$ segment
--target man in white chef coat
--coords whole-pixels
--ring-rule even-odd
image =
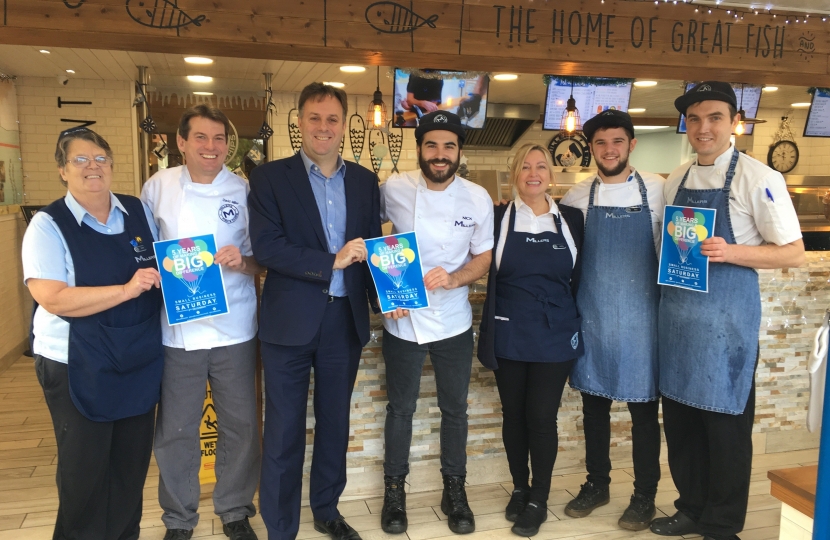
[[[191,537],[199,518],[200,425],[206,385],[209,380],[218,423],[215,472],[217,480],[213,493],[214,510],[223,523],[223,532],[233,540],[257,540],[247,520],[256,514],[253,499],[258,482],[261,456],[258,429],[255,383],[256,321],[256,299],[253,276],[263,270],[252,257],[248,227],[247,182],[224,167],[230,123],[223,111],[203,104],[187,110],[181,117],[177,143],[187,165],[162,170],[151,177],[142,190],[141,199],[152,210],[161,240],[214,234],[218,251],[213,260],[222,267],[229,310],[228,314],[172,326],[162,317],[165,363],[155,437],[154,450],[160,473],[159,502],[164,511],[162,519],[168,530],[163,540],[185,540]]]
[[[456,175],[465,135],[459,116],[439,110],[424,116],[415,132],[420,170],[392,175],[381,188],[381,221],[392,221],[393,233],[416,232],[424,273],[424,282],[429,294],[429,308],[410,312],[398,309],[384,320],[383,352],[389,401],[385,426],[385,497],[381,520],[383,531],[402,534],[407,528],[403,482],[409,471],[409,455],[412,432],[412,416],[416,409],[423,363],[428,351],[435,373],[439,407],[441,411],[441,471],[445,482],[441,508],[448,516],[448,526],[455,533],[471,533],[475,530],[474,516],[468,505],[464,488],[466,472],[467,400],[473,350],[472,317],[467,285],[478,279],[489,269],[493,244],[493,203],[485,189]]]

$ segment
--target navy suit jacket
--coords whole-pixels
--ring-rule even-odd
[[[320,327],[327,302],[335,255],[328,252],[322,221],[302,157],[297,155],[265,164],[253,169],[250,178],[251,191],[249,195],[250,233],[253,254],[258,263],[268,268],[260,309],[259,337],[264,342],[287,346],[307,345],[313,339]],[[359,237],[366,239],[381,236],[379,187],[377,176],[366,168],[346,161],[345,179],[346,211],[346,242]],[[367,299],[374,302],[377,296],[367,263],[352,263],[343,271],[354,320],[342,324],[354,324],[363,346],[369,341],[369,311]]]
[[[495,316],[496,279],[497,272],[496,265],[496,249],[494,245],[490,270],[488,275],[487,290],[479,332],[479,340],[477,356],[482,365],[490,369],[498,369],[498,364],[495,354],[494,334]],[[576,299],[581,273],[582,263],[581,256],[584,233],[584,216],[581,210],[565,205],[558,204],[561,215],[567,224],[577,250],[577,256],[571,278],[571,288],[574,299]],[[501,232],[501,222],[509,206],[505,204],[494,206],[494,241],[498,243]]]

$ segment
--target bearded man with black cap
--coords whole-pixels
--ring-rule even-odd
[[[629,505],[617,523],[624,529],[639,530],[646,529],[656,512],[654,502],[660,477],[660,438],[657,341],[657,317],[660,290],[657,281],[659,248],[664,199],[664,179],[656,174],[636,171],[628,162],[637,142],[631,117],[623,111],[607,110],[588,120],[583,129],[598,169],[597,175],[576,185],[566,194],[560,203],[583,210],[586,222],[582,256],[582,273],[576,302],[583,320],[584,355],[577,360],[570,376],[570,385],[582,393],[587,477],[577,497],[568,503],[564,512],[571,517],[586,517],[596,508],[609,503],[611,429],[610,411],[613,401],[627,402],[632,421],[634,492]]]
[[[444,487],[441,509],[448,517],[449,528],[460,535],[475,531],[474,516],[468,505],[464,486],[466,474],[467,400],[473,350],[472,314],[467,285],[483,276],[490,266],[493,243],[493,203],[485,189],[456,175],[465,138],[465,133],[458,115],[439,110],[422,117],[415,132],[420,170],[392,175],[381,188],[381,221],[392,221],[393,233],[416,232],[430,308],[416,311],[399,310],[385,314],[383,344],[388,400],[385,428],[385,493],[381,519],[382,529],[388,533],[403,533],[407,527],[404,481],[409,471],[409,456],[412,433],[412,419],[418,399],[422,367],[428,352],[434,369],[441,420],[441,469]]]
[[[664,188],[665,199],[675,205],[717,209],[714,234],[701,243],[701,254],[709,258],[709,293],[701,293],[673,287],[662,287],[658,324],[660,387],[670,470],[679,495],[673,517],[656,519],[650,524],[653,533],[669,536],[699,534],[708,540],[736,539],[745,522],[752,461],[752,431],[755,403],[754,374],[757,363],[761,308],[757,272],[759,268],[799,267],[804,261],[804,248],[799,223],[782,175],[736,149],[729,139],[739,120],[735,94],[729,83],[709,81],[697,85],[675,101],[676,109],[686,116],[687,136],[698,157],[692,162],[679,166],[668,178]]]

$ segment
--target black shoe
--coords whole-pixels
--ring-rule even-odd
[[[448,516],[448,525],[451,531],[458,534],[468,534],[475,531],[475,525],[474,516],[468,504],[466,493],[464,485],[465,481],[465,476],[452,476],[446,475],[443,477],[444,489],[441,504],[441,509],[444,514]]]
[[[529,500],[530,492],[525,489],[515,489],[512,493],[510,500],[505,509],[505,517],[507,521],[515,522],[519,516],[524,510]]]
[[[656,514],[656,509],[654,504],[654,500],[640,494],[635,493],[630,500],[630,504],[619,519],[618,524],[621,528],[634,531],[638,531],[646,529]]]
[[[566,505],[565,512],[569,517],[579,518],[588,516],[594,509],[609,503],[610,499],[609,490],[608,486],[600,487],[590,482],[581,485],[580,493]]]
[[[192,529],[188,530],[184,529],[167,529],[163,540],[188,540],[192,537],[193,533]]]
[[[383,531],[390,534],[397,534],[404,533],[407,529],[408,524],[406,510],[406,494],[404,489],[405,481],[405,476],[384,476],[385,491],[381,517],[381,526]]]
[[[347,524],[343,516],[339,516],[335,520],[329,521],[314,520],[314,529],[319,532],[328,534],[333,540],[362,540],[357,531]]]
[[[547,509],[546,505],[537,501],[529,501],[524,510],[517,519],[511,530],[514,534],[525,537],[537,535],[540,525],[547,520]]]
[[[258,540],[257,536],[250,525],[247,517],[244,519],[223,524],[223,533],[231,539],[229,540]]]
[[[653,520],[650,525],[650,530],[657,535],[668,536],[678,536],[698,533],[696,523],[690,518],[678,510],[672,517],[658,518]]]

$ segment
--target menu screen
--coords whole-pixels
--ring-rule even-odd
[[[804,137],[830,137],[830,91],[826,89],[821,89],[817,88],[814,93],[807,119],[804,132]]]
[[[740,84],[733,84],[732,86],[738,101],[738,106],[744,110],[747,118],[757,118],[757,114],[759,106],[762,90],[762,86],[743,85],[743,90]],[[678,124],[677,133],[686,133],[686,126],[685,115],[681,115],[680,120]],[[746,124],[745,129],[745,135],[752,135],[754,130],[754,124]],[[685,93],[698,84],[696,82],[687,83]]]
[[[575,84],[573,88],[573,96],[580,114],[580,120],[582,124],[604,110],[613,109],[624,111],[628,110],[632,86],[631,83],[623,86],[601,86],[602,79],[596,79],[598,84]],[[556,79],[551,79],[547,93],[543,129],[548,130],[560,130],[561,120],[571,93],[571,84],[568,80]]]

